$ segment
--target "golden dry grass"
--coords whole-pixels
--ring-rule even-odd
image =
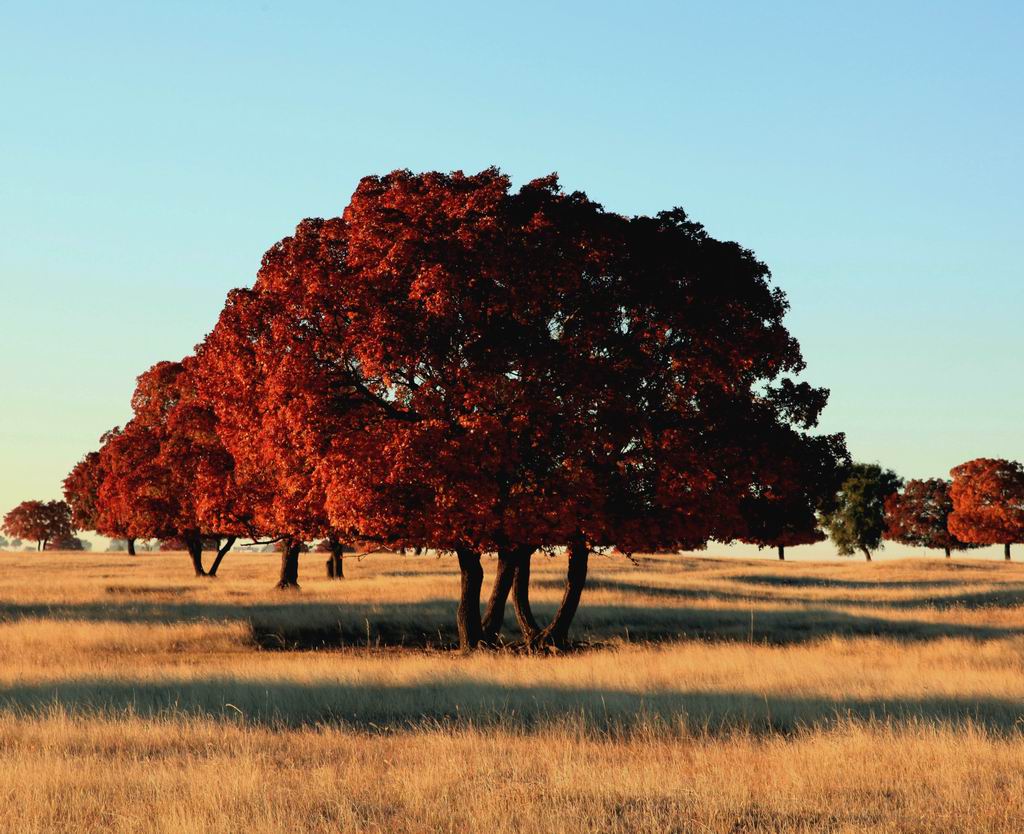
[[[451,558],[376,555],[349,562],[344,583],[323,579],[323,556],[303,555],[302,592],[273,591],[274,555],[230,553],[217,580],[193,580],[182,554],[0,554],[0,829],[7,831],[339,831],[1020,832],[1024,824],[1024,566],[974,560],[917,559],[864,564],[672,557],[596,558],[576,630],[586,649],[553,658],[499,650],[462,658],[450,651],[456,578]],[[549,612],[558,598],[562,562],[538,558],[536,608]]]

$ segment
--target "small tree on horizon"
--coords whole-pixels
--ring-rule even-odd
[[[830,509],[849,459],[841,435],[802,437],[786,427],[775,427],[756,456],[760,463],[760,476],[740,505],[744,528],[737,537],[741,542],[776,548],[779,560],[785,560],[785,547],[816,543],[827,538],[820,528],[818,513]]]
[[[58,538],[48,542],[44,548],[48,551],[85,551],[91,549],[91,543],[75,536],[70,536],[65,538]]]
[[[902,481],[896,473],[877,464],[854,463],[848,470],[837,494],[834,509],[822,514],[822,523],[841,555],[852,555],[858,551],[864,554],[866,561],[872,561],[871,552],[882,547],[882,538],[886,528],[885,517],[885,500],[900,488]]]
[[[74,532],[71,516],[71,509],[66,502],[53,500],[49,501],[27,500],[16,506],[5,515],[2,528],[8,535],[37,541],[37,550],[42,551],[50,540],[70,538]]]
[[[959,465],[951,470],[953,480],[950,491],[953,508],[948,521],[950,532],[963,541],[981,545],[1002,544],[1004,548],[1004,559],[1010,560],[1010,548],[1012,543],[1024,543],[1024,465],[1018,462],[1001,459],[978,458]]]
[[[953,507],[949,492],[950,481],[934,478],[925,480],[911,480],[907,482],[902,492],[894,492],[885,499],[885,514],[886,530],[882,537],[906,545],[944,550],[946,558],[950,558],[953,550],[964,550],[974,546],[959,539],[949,531],[947,521]]]

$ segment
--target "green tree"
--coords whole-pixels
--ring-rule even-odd
[[[834,509],[822,515],[822,525],[828,530],[829,536],[841,555],[851,555],[858,551],[863,553],[867,561],[871,561],[871,552],[882,547],[882,537],[886,530],[885,500],[902,486],[902,479],[893,471],[874,464],[855,463],[850,467],[837,495]]]

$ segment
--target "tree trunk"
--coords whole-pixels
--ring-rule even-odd
[[[208,576],[202,565],[202,552],[203,548],[201,536],[197,533],[186,533],[183,536],[194,570],[196,577]]]
[[[866,561],[871,562],[872,560],[871,554],[869,549],[865,547],[860,548],[865,555]]]
[[[480,611],[480,598],[483,579],[483,574],[479,552],[465,548],[456,548],[461,575],[460,582],[460,599],[457,611],[457,623],[460,649],[465,652],[475,649],[481,640],[482,626]]]
[[[331,545],[331,553],[330,562],[331,568],[328,575],[335,579],[344,579],[343,556],[343,545],[339,543]]]
[[[216,576],[219,565],[226,554],[231,548],[236,541],[236,537],[232,536],[227,538],[223,544],[218,547],[217,554],[213,563],[208,572],[208,576],[212,577]]]
[[[516,618],[524,640],[528,645],[532,643],[540,632],[540,628],[532,612],[529,597],[530,572],[532,555],[532,550],[524,556],[516,566],[514,575],[513,594],[513,601]]]
[[[414,549],[414,555],[418,556],[422,555],[423,551],[423,547],[421,546],[416,546]]]
[[[783,545],[778,545],[778,560],[785,560],[785,549]]]
[[[302,546],[302,542],[287,540],[281,554],[281,565],[279,581],[276,586],[278,590],[299,589],[298,576],[299,553]]]
[[[577,537],[569,546],[568,562],[565,586],[562,600],[551,623],[535,638],[534,644],[538,646],[552,646],[560,649],[567,645],[570,626],[577,610],[586,580],[589,554],[589,549],[583,537]]]
[[[947,547],[943,550],[945,550],[945,558],[949,559],[950,557],[951,559],[951,549]]]
[[[492,645],[496,643],[503,627],[506,604],[514,583],[517,567],[524,558],[528,558],[535,548],[531,546],[519,546],[521,547],[499,549],[495,579],[482,622],[482,641]]]
[[[1011,553],[1010,548],[1011,546],[1009,542],[1004,543],[1004,557],[1008,562],[1011,558]]]
[[[130,556],[136,556],[135,543],[136,539],[134,537],[126,539],[127,553]]]

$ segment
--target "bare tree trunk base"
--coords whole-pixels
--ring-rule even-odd
[[[521,546],[519,547],[499,550],[495,577],[492,590],[482,622],[482,643],[491,646],[498,645],[504,622],[505,610],[509,596],[513,589],[517,572],[521,563],[529,558],[535,548],[531,546]]]
[[[279,590],[299,590],[298,577],[298,571],[299,553],[302,546],[300,542],[288,541],[281,555],[281,565],[279,581],[275,587]]]
[[[533,614],[529,598],[529,590],[532,554],[527,554],[516,567],[513,586],[513,601],[515,616],[525,644],[529,646],[541,631],[540,627]]]
[[[216,556],[207,574],[210,578],[216,578],[218,568],[224,557],[234,544],[237,539],[234,537],[228,537],[223,545],[219,545]]]
[[[460,569],[460,599],[456,615],[459,638],[459,648],[464,654],[473,650],[480,644],[482,634],[482,624],[480,610],[480,597],[483,579],[483,572],[480,560],[480,553],[466,548],[456,548]]]
[[[579,538],[570,544],[565,584],[562,600],[550,624],[541,630],[528,641],[528,647],[534,650],[561,651],[569,647],[569,631],[578,607],[586,581],[589,555],[589,548],[583,539]]]

